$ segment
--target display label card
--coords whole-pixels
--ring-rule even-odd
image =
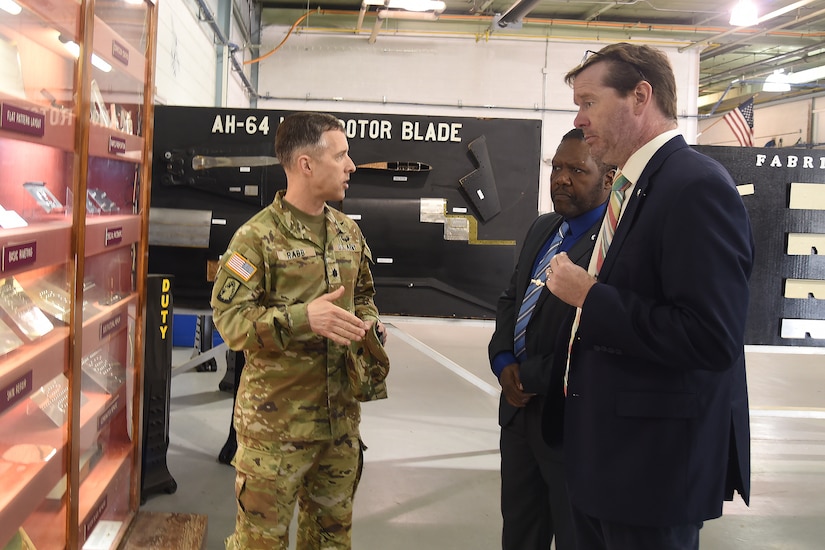
[[[123,234],[123,229],[122,226],[106,228],[105,233],[105,243],[104,243],[106,247],[120,244],[122,242]]]
[[[126,149],[127,143],[125,139],[113,136],[110,136],[109,139],[108,150],[110,154],[126,154]]]
[[[83,550],[110,550],[113,546],[117,536],[124,522],[118,521],[104,520],[99,522],[97,526],[82,547]]]
[[[0,414],[22,399],[32,391],[32,371],[29,371],[21,377],[15,380],[5,387],[0,390]]]
[[[3,261],[2,270],[5,271],[25,267],[34,264],[36,261],[37,255],[36,251],[37,247],[36,241],[29,242],[7,246],[3,247]]]
[[[117,331],[122,327],[123,323],[123,314],[121,313],[101,323],[100,328],[100,338],[101,340],[105,338],[111,334]]]
[[[98,418],[98,430],[101,430],[105,425],[111,421],[111,420],[120,409],[120,396],[117,396],[112,402],[100,415]]]
[[[118,42],[113,40],[112,45],[112,56],[119,61],[128,67],[129,61],[129,49],[125,46]]]
[[[9,131],[42,137],[45,135],[45,114],[20,108],[9,104],[3,103],[0,109],[0,127]]]
[[[108,495],[104,495],[97,503],[90,513],[88,518],[84,525],[84,540],[88,540],[89,535],[95,530],[95,528],[102,517],[107,507],[108,501]],[[85,544],[83,548],[86,548]]]

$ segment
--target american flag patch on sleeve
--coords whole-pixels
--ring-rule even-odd
[[[248,262],[243,256],[236,252],[233,252],[231,256],[225,264],[225,267],[234,273],[246,282],[249,281],[257,270],[257,268]]]

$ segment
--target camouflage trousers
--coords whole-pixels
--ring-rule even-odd
[[[350,550],[351,544],[352,510],[354,493],[360,476],[363,456],[359,437],[350,435],[336,440],[301,442],[262,441],[238,436],[238,446],[233,463],[236,469],[235,491],[238,508],[235,531],[226,541],[226,550],[287,550],[289,545],[289,527],[297,501],[298,507],[297,550]]]

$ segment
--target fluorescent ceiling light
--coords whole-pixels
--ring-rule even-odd
[[[401,9],[409,11],[422,12],[429,11],[441,13],[447,8],[445,2],[438,0],[363,0],[363,6],[379,6],[392,9]]]
[[[759,19],[756,6],[749,0],[739,0],[732,10],[730,20],[730,24],[737,27],[746,27],[756,25],[759,21]]]
[[[64,47],[73,57],[78,58],[80,51],[79,45],[75,42],[66,38],[60,34],[59,39]],[[104,72],[108,73],[112,70],[112,66],[107,62],[96,54],[93,53],[91,59],[92,65]]]
[[[797,84],[811,82],[817,80],[825,79],[825,66],[821,66],[793,73],[788,76],[788,81],[793,84]]]
[[[387,7],[392,8],[403,9],[408,11],[423,12],[428,11],[443,12],[446,6],[444,1],[437,0],[390,0]]]
[[[1,9],[13,15],[18,15],[22,10],[21,6],[12,0],[0,0],[0,9]]]
[[[784,69],[777,69],[772,74],[767,77],[763,85],[762,90],[766,92],[788,92],[791,88],[788,75],[784,74]]]
[[[399,19],[425,21],[434,21],[438,19],[438,14],[434,12],[428,12],[398,11],[386,9],[379,9],[376,13],[379,20],[388,19]]]
[[[80,49],[78,44],[71,40],[67,39],[60,35],[59,39],[63,46],[73,57],[78,58]]]
[[[107,62],[95,54],[92,54],[91,61],[93,65],[102,71],[106,73],[110,72],[112,70],[112,66]]]

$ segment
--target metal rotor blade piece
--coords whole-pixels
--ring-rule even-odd
[[[223,157],[197,155],[192,158],[192,169],[196,171],[215,168],[269,166],[279,164],[279,160],[275,157],[267,156],[245,156]]]

